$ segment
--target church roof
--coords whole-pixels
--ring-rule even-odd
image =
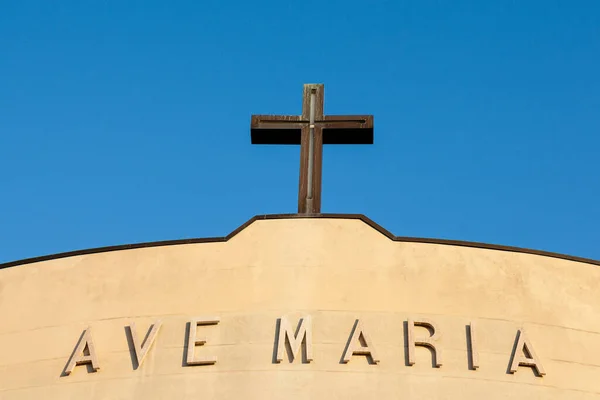
[[[142,248],[189,244],[224,242],[228,241],[255,222],[260,220],[303,219],[307,218],[318,219],[346,219],[359,220],[393,241],[436,244],[467,247],[529,254],[555,258],[591,264],[600,266],[600,261],[581,257],[546,251],[518,247],[457,240],[396,236],[375,222],[364,215],[359,214],[269,214],[267,215],[256,215],[226,236],[158,241],[110,246],[78,250],[18,260],[0,264],[0,269],[56,259],[98,253]]]

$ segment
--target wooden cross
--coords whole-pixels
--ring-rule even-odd
[[[373,144],[374,135],[373,130],[373,115],[350,115],[328,116],[323,115],[324,97],[324,84],[304,84],[302,114],[298,116],[278,115],[251,115],[251,144],[266,144],[301,145],[298,208],[298,213],[307,214],[320,213],[321,207],[322,144]]]

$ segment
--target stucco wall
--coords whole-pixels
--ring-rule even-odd
[[[394,242],[359,220],[319,219],[256,221],[228,242],[180,245],[117,251],[45,261],[0,270],[0,399],[189,399],[365,399],[600,399],[600,266],[528,254],[436,244]],[[309,364],[297,359],[274,363],[277,319],[285,315],[295,328],[300,317],[312,316],[314,360]],[[417,346],[415,366],[407,366],[405,350],[405,322],[409,318],[434,320],[442,337],[437,342],[443,353],[443,367],[433,368],[430,350]],[[198,316],[219,316],[219,325],[198,326],[198,336],[206,336],[207,344],[196,347],[195,354],[218,356],[216,365],[185,366],[186,322]],[[538,377],[530,367],[520,367],[515,374],[507,373],[518,329],[524,328],[547,375]],[[340,361],[356,319],[360,319],[381,359],[376,366],[360,355],[345,364]],[[86,366],[77,366],[69,376],[61,376],[85,327],[91,330],[101,370],[90,374]],[[140,339],[157,318],[164,322],[144,363],[135,370],[125,327],[135,321]],[[479,369],[469,369],[466,326],[475,321]],[[425,328],[415,328],[416,336],[429,336]]]

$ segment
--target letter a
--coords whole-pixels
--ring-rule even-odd
[[[137,361],[138,369],[142,364],[150,348],[154,342],[162,323],[160,320],[154,323],[151,327],[147,336],[143,343],[141,344],[137,337],[137,332],[135,323],[131,321],[131,325],[128,327],[130,332],[133,343],[135,356]]]
[[[534,368],[539,376],[544,376],[546,373],[530,342],[526,336],[524,330],[522,329],[517,332],[518,340],[512,355],[512,362],[510,368],[510,373],[515,373],[519,366],[526,366]]]
[[[361,322],[357,319],[355,322],[351,336],[348,342],[347,347],[343,355],[342,360],[343,363],[348,363],[353,355],[364,355],[370,357],[373,363],[377,364],[380,360],[377,355],[376,351],[371,341],[368,337],[363,328]]]
[[[90,364],[94,373],[100,368],[95,351],[90,326],[83,333],[71,357],[68,362],[64,372],[65,375],[70,375],[76,365],[77,366],[86,364]]]

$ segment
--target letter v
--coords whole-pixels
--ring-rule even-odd
[[[162,321],[158,320],[151,327],[143,343],[138,340],[136,327],[134,322],[131,322],[130,326],[128,326],[133,344],[136,358],[138,364],[136,369],[140,367],[148,353],[149,350],[155,340],[159,330],[162,324]]]

